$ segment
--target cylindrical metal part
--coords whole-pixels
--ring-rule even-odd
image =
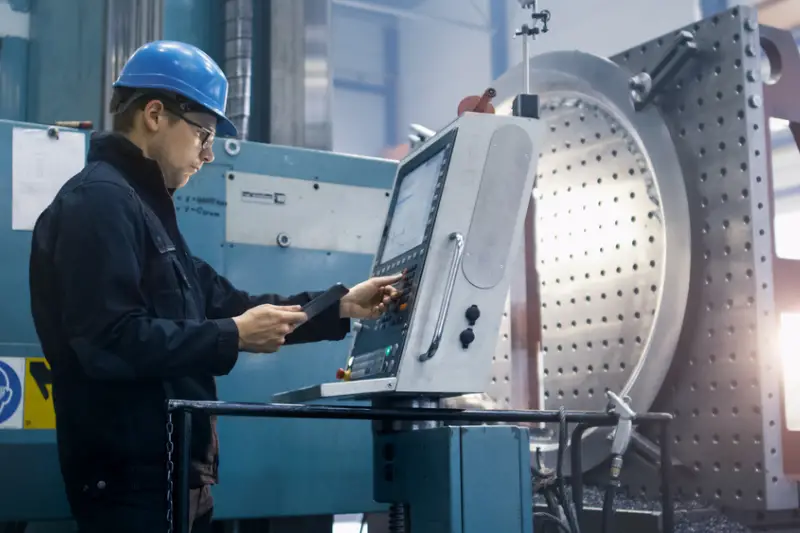
[[[529,37],[524,31],[521,37],[522,37],[522,56],[523,66],[524,88],[524,94],[530,94],[530,76],[529,53],[529,45],[528,41]]]
[[[103,82],[103,107],[102,112],[103,120],[102,129],[111,129],[111,117],[108,108],[113,90],[112,85],[130,56],[141,46],[148,42],[159,40],[163,37],[163,0],[109,0],[106,5],[106,25],[105,60]]]
[[[253,48],[253,5],[252,0],[226,0],[225,7],[225,62],[224,69],[229,82],[229,89],[227,103],[227,114],[238,130],[238,138],[243,139],[248,139],[251,110],[251,99]]]

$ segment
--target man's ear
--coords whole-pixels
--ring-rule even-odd
[[[145,106],[143,110],[143,119],[145,127],[148,131],[154,132],[158,131],[163,122],[161,119],[164,109],[163,103],[158,100],[150,100]]]

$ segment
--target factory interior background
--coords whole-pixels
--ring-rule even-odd
[[[468,95],[480,95],[523,59],[522,41],[514,32],[529,19],[518,0],[165,0],[0,0],[0,119],[47,125],[62,121],[90,121],[95,129],[109,128],[110,84],[127,58],[142,43],[164,37],[192,43],[209,53],[229,75],[234,114],[241,120],[241,140],[398,161],[409,153],[416,126],[435,133],[456,119],[459,102]],[[537,7],[551,12],[547,31],[528,42],[531,56],[559,50],[577,50],[607,57],[738,5],[757,6],[760,23],[791,31],[800,44],[800,0],[540,0]],[[800,244],[796,236],[800,218],[800,154],[786,120],[771,119],[770,123],[776,255],[800,260]],[[234,12],[251,27],[246,50],[226,41],[227,14]],[[333,533],[365,533],[361,514],[349,513],[335,516]],[[762,52],[762,77],[769,79],[776,69]],[[787,329],[781,342],[800,342],[800,332]],[[27,532],[48,533],[50,526],[41,523]],[[786,371],[800,371],[799,363]]]

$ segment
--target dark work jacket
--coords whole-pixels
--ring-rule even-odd
[[[286,298],[274,295],[253,296],[237,289],[204,261],[192,255],[179,230],[171,193],[165,186],[159,167],[123,136],[105,133],[93,135],[86,167],[66,183],[34,226],[30,263],[30,289],[33,318],[43,351],[52,369],[58,445],[62,473],[68,488],[95,484],[100,481],[160,486],[166,478],[166,422],[165,399],[168,391],[179,399],[217,400],[215,377],[230,373],[238,358],[238,330],[232,318],[261,303],[288,305],[305,303],[318,293],[306,292]],[[193,419],[191,486],[217,483],[218,445],[215,418],[196,414]],[[343,339],[351,326],[334,307],[298,328],[287,339],[287,344]]]

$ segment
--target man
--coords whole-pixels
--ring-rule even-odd
[[[38,220],[33,233],[30,266],[32,313],[43,351],[52,368],[59,456],[69,502],[81,532],[148,533],[167,530],[165,398],[217,400],[215,376],[229,374],[240,352],[273,353],[286,344],[342,339],[349,332],[349,318],[376,318],[398,294],[392,286],[402,275],[370,279],[353,287],[340,303],[309,322],[300,309],[316,293],[303,293],[287,298],[274,295],[252,296],[236,289],[203,260],[192,256],[178,228],[172,194],[213,158],[212,146],[216,133],[231,137],[237,130],[224,114],[228,80],[210,57],[191,45],[164,41],[147,44],[133,54],[117,79],[111,104],[115,132],[93,135],[86,167],[63,187]],[[218,450],[215,418],[195,416],[192,449],[190,511],[195,532],[209,531],[213,504],[208,486],[217,482]]]

